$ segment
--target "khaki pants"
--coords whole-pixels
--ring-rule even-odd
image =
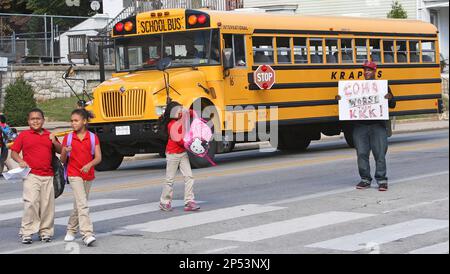
[[[184,177],[185,185],[185,194],[184,198],[185,204],[191,201],[194,201],[194,197],[193,188],[194,181],[190,164],[188,155],[186,152],[179,154],[166,154],[167,167],[166,168],[166,182],[163,188],[160,203],[167,204],[172,201],[173,197],[173,185],[174,181],[178,168],[179,168]]]
[[[68,177],[69,182],[73,192],[75,200],[74,203],[74,209],[72,212],[68,223],[67,232],[73,235],[76,235],[79,229],[83,239],[88,237],[93,236],[93,225],[90,219],[89,214],[88,200],[89,192],[93,181],[85,181],[79,177]]]
[[[39,232],[40,236],[48,236],[52,237],[54,233],[54,220],[55,208],[54,195],[53,176],[38,176],[30,173],[24,181],[23,195],[24,207],[24,211],[20,230],[19,234],[22,236],[30,236],[35,233]]]

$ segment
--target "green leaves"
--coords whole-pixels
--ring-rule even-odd
[[[396,0],[397,1],[393,1],[391,10],[387,15],[388,18],[405,19],[407,19],[407,12],[404,10],[402,5]]]
[[[12,126],[23,126],[27,125],[27,115],[30,110],[36,107],[36,102],[34,98],[34,94],[33,89],[23,78],[18,78],[15,82],[9,85],[6,89],[4,112],[8,120],[8,123]]]

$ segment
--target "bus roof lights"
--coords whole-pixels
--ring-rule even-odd
[[[188,18],[189,25],[193,26],[194,25],[198,22],[198,19],[196,15],[193,15],[189,16],[189,20]]]
[[[124,28],[124,24],[121,22],[120,22],[116,24],[115,28],[117,32],[122,32]]]
[[[158,17],[162,17],[163,15],[163,13],[162,12],[158,12],[157,15]]]
[[[206,23],[207,19],[208,18],[204,15],[200,15],[198,18],[198,23],[203,25],[204,24]]]
[[[129,21],[125,23],[124,27],[125,31],[129,32],[133,30],[133,23],[130,21]]]
[[[165,12],[164,13],[165,16],[169,16],[170,14],[171,13],[167,11]]]

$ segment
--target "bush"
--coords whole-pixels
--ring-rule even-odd
[[[5,91],[6,95],[5,94],[4,112],[7,118],[7,123],[13,126],[27,126],[27,115],[30,110],[36,107],[36,101],[34,98],[34,94],[33,89],[22,77],[16,79],[16,81],[8,86]]]

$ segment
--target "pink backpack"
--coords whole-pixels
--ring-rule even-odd
[[[184,147],[193,154],[199,157],[205,158],[207,160],[212,164],[210,165],[217,166],[210,158],[208,154],[209,146],[209,142],[212,138],[213,135],[210,127],[206,123],[206,121],[202,119],[197,115],[195,111],[193,111],[193,120],[190,125],[189,129],[185,134],[183,138],[184,143]]]

